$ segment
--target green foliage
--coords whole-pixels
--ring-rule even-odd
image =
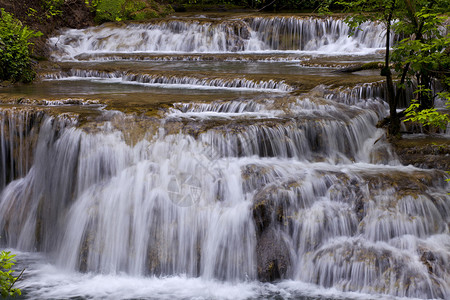
[[[125,1],[126,0],[100,0],[96,8],[96,20],[99,22],[112,21],[116,21],[121,15],[121,8]]]
[[[410,105],[405,111],[407,119],[403,120],[406,122],[407,121],[417,122],[423,125],[428,126],[438,127],[442,129],[445,129],[450,121],[450,117],[446,114],[441,114],[434,108],[419,110],[420,105],[417,101],[413,101]]]
[[[0,293],[2,297],[6,297],[10,296],[21,295],[21,290],[13,287],[15,283],[20,277],[22,273],[17,277],[15,277],[11,274],[15,271],[11,270],[15,263],[15,256],[8,251],[1,251],[0,254]]]
[[[435,96],[432,92],[432,85],[434,79],[445,80],[450,73],[450,56],[446,49],[450,49],[450,41],[449,26],[445,24],[447,17],[439,15],[447,10],[441,6],[445,3],[450,4],[449,1],[440,0],[442,1],[426,2],[421,5],[421,1],[406,1],[404,17],[394,26],[395,31],[400,35],[405,37],[394,46],[392,53],[392,61],[397,72],[403,72],[410,83],[412,78],[416,79],[421,88],[417,88],[417,97],[421,105],[420,109],[430,109],[433,105],[433,100]]]
[[[438,112],[435,108],[421,109],[421,105],[417,100],[413,100],[410,105],[405,111],[405,122],[410,121],[419,123],[425,126],[431,126],[443,129],[444,130],[447,126],[450,121],[450,115]],[[450,92],[442,92],[437,95],[446,99],[446,105],[449,110],[450,108]],[[424,89],[420,86],[416,92],[422,92]]]
[[[29,46],[33,44],[29,40],[33,37],[41,36],[41,32],[35,32],[22,24],[19,20],[15,19],[13,15],[7,12],[2,8],[0,11],[1,16],[0,23],[0,80],[10,80],[14,82],[22,81],[23,82],[30,82],[35,78],[35,73],[32,68]]]
[[[449,12],[450,0],[437,0],[433,1],[419,0],[359,0],[355,1],[341,0],[336,1],[327,0],[323,2],[321,11],[328,12],[331,3],[343,6],[347,12],[352,12],[351,16],[346,19],[347,23],[354,28],[366,21],[378,21],[384,23],[389,33],[390,28],[396,35],[404,38],[400,41],[395,42],[391,50],[386,44],[385,66],[382,75],[386,77],[388,89],[388,101],[390,106],[391,120],[396,118],[396,108],[406,84],[412,84],[414,79],[419,87],[415,91],[417,98],[407,110],[407,120],[444,128],[448,121],[448,116],[440,114],[433,106],[433,101],[436,96],[433,91],[432,85],[435,80],[440,80],[448,90],[450,83],[448,79],[450,72],[450,33],[449,26],[444,24],[449,17],[441,15]],[[397,92],[394,93],[391,68],[387,66],[393,66],[398,73]],[[394,126],[393,130],[399,128]]]
[[[42,7],[45,13],[45,16],[48,20],[49,19],[55,16],[63,14],[61,8],[64,3],[64,0],[42,0]]]
[[[141,0],[130,0],[125,2],[122,8],[122,12],[123,18],[127,19],[142,20],[158,17],[159,16],[158,14],[152,7],[148,8],[147,5],[148,5],[145,1]]]
[[[345,20],[348,25],[354,29],[363,23],[368,21],[383,22],[388,22],[389,15],[392,20],[398,17],[398,11],[394,0],[356,0],[358,1],[342,0],[335,1],[331,0],[321,2],[320,12],[324,12],[329,13],[329,7],[334,4],[342,8],[344,12],[351,13]]]
[[[27,12],[28,17],[37,18],[37,10],[33,8],[29,7],[28,10],[28,14]]]
[[[91,2],[91,5],[95,5],[96,13],[96,21],[99,22],[115,21],[130,20],[143,20],[153,18],[162,17],[173,12],[173,10],[170,5],[161,5],[152,0],[99,0]]]
[[[95,11],[97,7],[101,1],[102,0],[85,0],[85,5],[90,8],[94,11]]]
[[[406,8],[406,17],[400,20],[395,26],[396,32],[406,37],[397,43],[393,49],[392,54],[392,59],[396,71],[403,72],[407,77],[409,84],[413,78],[417,80],[419,85],[416,90],[417,98],[406,111],[406,121],[411,121],[420,123],[426,126],[432,126],[445,129],[450,119],[448,115],[438,112],[433,106],[433,99],[437,96],[447,99],[447,105],[450,105],[450,97],[448,92],[443,92],[433,95],[432,85],[434,80],[441,80],[444,86],[449,79],[448,76],[450,72],[450,54],[447,52],[450,47],[450,39],[449,26],[445,24],[447,17],[440,15],[440,13],[446,12],[445,3],[450,4],[449,1],[435,1],[433,4],[427,3],[420,5],[420,1],[409,2]]]
[[[317,8],[322,1],[316,0],[306,0],[302,1],[294,0],[280,0],[276,1],[270,0],[248,0],[246,1],[227,1],[230,2],[235,2],[232,4],[241,5],[245,5],[249,7],[257,9],[261,9],[269,11],[292,10],[302,10],[307,9],[311,10],[312,9]]]

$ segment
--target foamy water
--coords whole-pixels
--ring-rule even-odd
[[[413,298],[405,298],[382,295],[374,295],[350,292],[343,292],[333,289],[324,289],[319,286],[298,281],[286,280],[275,283],[262,283],[257,281],[229,282],[199,278],[190,278],[184,275],[159,278],[154,276],[146,277],[131,276],[124,274],[111,274],[105,275],[93,273],[82,274],[61,269],[52,264],[43,256],[35,253],[19,252],[13,249],[6,249],[17,253],[18,267],[24,265],[26,268],[23,279],[17,283],[17,287],[22,289],[23,298],[30,299],[165,299],[218,299],[222,300],[271,299],[275,298],[305,300],[335,299],[376,300],[386,299],[393,300],[417,300]]]
[[[444,172],[401,165],[383,130],[375,126],[387,113],[382,83],[372,83],[331,90],[323,85],[308,93],[294,94],[290,85],[248,65],[248,73],[240,74],[238,66],[228,73],[224,64],[199,66],[190,73],[180,67],[195,65],[195,60],[183,65],[172,65],[159,69],[151,64],[117,65],[90,69],[90,65],[41,75],[48,80],[90,82],[77,88],[88,90],[96,83],[133,84],[113,91],[123,96],[119,103],[135,112],[129,114],[106,110],[101,101],[62,101],[19,102],[0,108],[0,244],[18,254],[18,268],[26,267],[24,278],[18,284],[27,299],[376,299],[447,299],[450,294],[450,255],[448,175]],[[115,59],[118,53],[273,53],[277,54],[326,53],[331,57],[337,53],[363,53],[383,47],[383,26],[368,22],[353,37],[348,37],[349,29],[342,20],[288,17],[252,17],[220,20],[169,20],[143,24],[111,24],[80,30],[68,30],[51,40],[54,60],[76,60],[87,54],[105,54],[106,59]],[[157,114],[145,115],[161,99],[148,92],[143,102],[136,101],[126,89],[142,90],[147,87],[175,88],[195,96],[193,89],[210,89],[206,96],[189,101],[166,99]],[[258,96],[247,94],[236,100],[219,100],[228,88],[233,91],[262,91]],[[90,110],[87,116],[77,110],[85,104]],[[288,73],[299,78],[304,74]]]
[[[375,23],[362,23],[360,30],[356,30],[354,35],[348,36],[351,30],[342,19],[329,18],[265,17],[249,17],[249,18],[229,20],[225,18],[219,22],[206,22],[175,20],[171,20],[158,23],[144,24],[113,25],[109,24],[100,27],[78,30],[72,29],[50,39],[49,43],[55,50],[52,55],[58,60],[76,60],[78,55],[92,54],[137,53],[183,54],[192,53],[293,53],[300,52],[333,55],[353,53],[358,54],[372,53],[384,47],[383,25]]]

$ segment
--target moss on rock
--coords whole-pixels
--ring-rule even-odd
[[[152,0],[101,0],[97,7],[96,21],[101,23],[102,22],[112,21],[131,20],[140,21],[155,18],[163,17],[175,11],[173,9],[170,5],[164,5]]]

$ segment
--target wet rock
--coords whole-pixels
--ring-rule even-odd
[[[450,139],[442,137],[425,136],[427,137],[405,138],[392,142],[395,150],[402,164],[407,165],[412,165],[421,168],[431,169],[431,168],[443,170],[450,170]]]
[[[275,199],[270,195],[277,192],[277,186],[273,185],[262,190],[254,196],[253,204],[253,218],[255,222],[256,228],[259,235],[272,224],[273,220],[273,215],[278,211],[280,216],[282,213],[282,209],[277,204]]]
[[[339,69],[333,72],[335,72],[350,73],[364,70],[379,69],[383,68],[383,66],[384,66],[382,62],[372,62],[368,63],[365,63],[355,64],[342,68]]]
[[[446,274],[450,274],[450,265],[448,264],[449,254],[444,251],[441,251],[432,247],[428,247],[430,245],[420,244],[417,250],[420,260],[426,268],[429,274],[433,278],[442,278],[446,276]]]
[[[422,193],[428,190],[428,187],[435,186],[441,186],[445,185],[446,173],[437,170],[432,172],[428,171],[420,171],[420,170],[408,172],[391,170],[380,176],[378,172],[369,172],[365,171],[358,174],[366,182],[370,192],[375,192],[381,190],[386,190],[394,188],[395,190],[404,194],[418,193],[418,192]]]
[[[315,252],[308,267],[302,277],[314,283],[327,287],[336,287],[345,291],[361,291],[388,294],[404,297],[431,298],[445,298],[445,282],[436,281],[434,276],[426,272],[425,268],[417,268],[417,262],[414,255],[401,255],[391,248],[381,244],[374,244],[358,239],[350,240],[336,240]]]
[[[91,271],[89,268],[88,262],[89,258],[89,255],[92,250],[95,236],[95,231],[96,229],[94,224],[90,224],[91,228],[88,228],[84,234],[79,252],[78,263],[77,269],[81,272],[86,272]]]
[[[289,226],[290,224],[291,213],[298,210],[306,205],[307,200],[303,198],[298,188],[301,187],[301,179],[297,180],[287,180],[287,181],[275,184],[269,184],[255,195],[253,201],[253,218],[256,226],[257,236],[261,235],[266,230],[274,226]]]
[[[355,212],[358,220],[360,223],[363,218],[364,218],[366,211],[365,206],[365,202],[366,204],[367,200],[361,196],[358,196],[355,202],[354,209]]]
[[[425,266],[427,267],[428,271],[430,274],[433,273],[433,269],[432,264],[434,264],[436,260],[436,259],[435,255],[431,252],[429,251],[427,251],[423,253],[420,259]]]
[[[351,204],[359,222],[363,219],[366,213],[366,209],[365,206],[368,201],[360,187],[361,182],[360,182],[355,178],[350,178],[346,175],[337,173],[336,177],[338,178],[328,190],[328,195],[331,200],[336,201],[345,202]]]
[[[266,229],[261,235],[258,240],[256,249],[257,259],[257,271],[259,280],[265,282],[269,282],[281,279],[286,278],[287,273],[290,266],[290,258],[289,247],[285,240],[284,240],[282,232],[274,229]]]
[[[152,234],[148,249],[146,260],[146,273],[150,275],[151,274],[156,274],[161,275],[163,268],[162,263],[168,258],[165,250],[166,244],[164,239],[161,233],[156,232]]]
[[[242,174],[244,192],[247,193],[251,192],[255,190],[259,190],[261,189],[270,182],[274,172],[273,168],[267,166],[263,166],[255,164],[249,164],[241,168]]]
[[[3,88],[8,87],[13,85],[14,84],[10,81],[0,81],[0,88]]]

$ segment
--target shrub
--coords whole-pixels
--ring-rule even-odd
[[[96,18],[97,22],[114,21],[120,21],[121,19],[121,10],[123,3],[124,5],[125,0],[100,0],[96,8]]]
[[[152,18],[163,17],[173,12],[173,10],[170,5],[161,5],[152,0],[98,0],[95,5],[96,11],[96,21],[99,22],[113,21],[130,20],[143,20]]]
[[[21,290],[13,287],[16,281],[21,277],[22,273],[17,277],[12,276],[13,270],[11,270],[15,263],[15,258],[14,260],[15,255],[12,254],[8,251],[1,251],[0,254],[0,294],[3,299],[9,296],[21,295]]]
[[[46,18],[49,19],[55,16],[63,14],[61,8],[64,3],[64,0],[42,0],[42,7],[45,13]]]
[[[32,37],[36,37],[42,35],[40,32],[35,32],[22,24],[19,20],[15,19],[13,15],[7,12],[2,8],[0,12],[1,17],[0,22],[0,81],[9,80],[16,82],[21,81],[26,83],[30,82],[34,79],[35,75],[32,65],[30,55],[30,46],[34,44],[29,41]]]
[[[410,105],[405,111],[405,117],[407,117],[404,122],[410,121],[419,123],[425,126],[431,126],[445,130],[447,126],[450,121],[450,117],[448,114],[437,111],[436,108],[424,109],[420,109],[420,105],[417,100],[413,100]],[[441,93],[447,100],[446,104],[447,108],[450,108],[450,94],[446,93]]]

